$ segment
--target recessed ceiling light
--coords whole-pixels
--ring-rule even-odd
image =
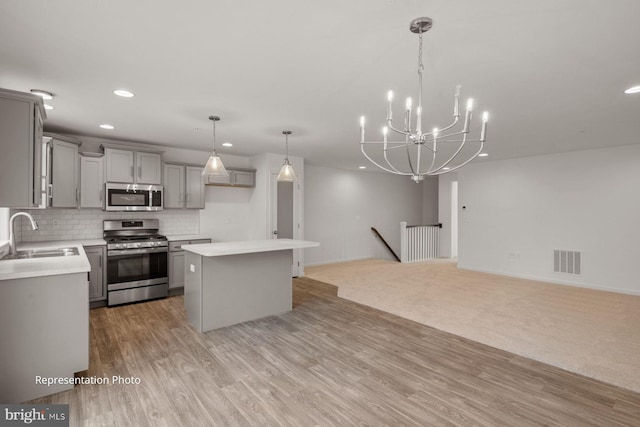
[[[628,88],[623,92],[626,94],[631,94],[640,93],[640,85],[639,85]]]
[[[486,153],[482,153],[477,156],[481,157],[486,157],[489,155]]]
[[[44,108],[47,110],[53,110],[54,108],[54,107],[48,104],[44,104]]]
[[[114,126],[109,124],[101,124],[99,127],[103,129],[112,130],[114,129]]]
[[[52,100],[53,98],[53,94],[49,92],[37,89],[31,89],[31,93],[40,96],[45,100]]]
[[[222,143],[222,146],[227,147],[232,147],[233,145],[233,144],[229,142],[226,142]]]
[[[118,89],[113,91],[114,94],[121,97],[130,98],[134,96],[135,95],[131,92],[127,90],[122,89]]]
[[[359,166],[359,169],[366,169],[366,166]]]

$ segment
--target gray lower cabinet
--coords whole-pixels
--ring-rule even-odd
[[[92,270],[88,273],[89,277],[89,298],[90,302],[106,300],[105,282],[105,270],[104,266],[106,261],[105,246],[89,246],[84,248]]]
[[[182,248],[182,245],[211,243],[211,239],[197,239],[195,240],[185,240],[169,242],[169,258],[168,256],[169,263],[168,267],[169,285],[169,289],[176,289],[184,287],[185,279],[185,252]]]

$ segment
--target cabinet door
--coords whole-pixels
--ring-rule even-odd
[[[134,183],[134,151],[123,150],[112,148],[105,148],[105,150],[106,182]]]
[[[51,166],[51,175],[52,207],[78,207],[78,162],[78,147],[76,144],[52,139]]]
[[[135,182],[141,184],[153,184],[162,185],[162,162],[161,155],[156,153],[136,152],[136,175]]]
[[[102,158],[80,156],[80,208],[102,208],[104,200],[104,162]]]
[[[31,207],[36,199],[34,192],[33,171],[34,153],[36,141],[32,140],[35,127],[41,126],[41,122],[34,124],[33,109],[34,103],[25,100],[15,99],[10,95],[5,95],[4,91],[0,88],[0,144],[2,151],[0,158],[0,207],[17,207],[26,208]]]
[[[232,183],[237,186],[254,187],[255,185],[255,172],[247,171],[232,171],[233,179]]]
[[[184,207],[185,193],[185,184],[184,180],[185,172],[185,167],[181,165],[165,164],[164,167],[164,179],[163,188],[164,208],[180,208]]]
[[[104,292],[103,279],[103,247],[86,247],[85,252],[89,261],[91,269],[89,273],[89,299],[93,301],[107,298]]]
[[[229,171],[229,175],[224,177],[212,176],[207,176],[207,181],[205,181],[209,184],[220,185],[230,185],[232,181],[231,180],[231,171]]]
[[[180,251],[176,252],[169,252],[169,267],[168,271],[169,275],[169,289],[184,287],[185,278],[185,274],[184,270],[185,266],[185,251]]]
[[[205,190],[204,179],[202,176],[202,168],[187,166],[186,169],[186,208],[193,208],[202,209],[205,207],[204,194]]]
[[[34,137],[33,144],[34,149],[33,154],[33,205],[46,205],[47,200],[43,200],[42,192],[43,190],[43,146],[42,142],[43,136],[43,119],[38,105],[34,105],[34,126],[33,133]]]

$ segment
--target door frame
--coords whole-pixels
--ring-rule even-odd
[[[278,236],[272,232],[277,229],[277,177],[280,170],[271,170],[269,176],[268,195],[269,199],[268,212],[268,218],[267,226],[269,227],[268,232],[269,239],[274,239]],[[300,211],[299,207],[301,186],[297,179],[293,184],[293,235],[293,239],[300,239]],[[292,263],[292,277],[299,277],[302,269],[300,265],[300,249],[294,249]]]

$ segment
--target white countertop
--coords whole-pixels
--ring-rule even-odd
[[[56,241],[54,242],[31,242],[18,245],[18,250],[22,250],[52,248],[77,247],[79,255],[58,257],[6,260],[0,260],[0,280],[20,279],[24,278],[89,272],[91,268],[81,242],[77,241],[64,242]]]
[[[299,249],[319,246],[318,242],[284,239],[273,239],[269,240],[238,241],[228,242],[220,242],[207,244],[183,245],[181,249],[203,256],[209,257],[241,254],[273,251],[293,249]]]
[[[169,242],[174,241],[190,240],[207,239],[211,239],[213,242],[213,238],[211,236],[207,235],[189,234],[185,234],[187,235],[168,235],[166,236]]]

